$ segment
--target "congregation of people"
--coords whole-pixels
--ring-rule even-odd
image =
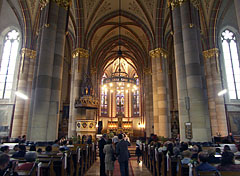
[[[108,134],[103,134],[98,140],[98,144],[91,135],[87,136],[83,135],[81,139],[77,143],[87,145],[97,145],[99,150],[100,166],[100,176],[113,176],[116,169],[116,161],[119,166],[121,176],[129,176],[129,159],[131,156],[128,147],[132,145],[136,145],[135,151],[136,161],[138,164],[142,162],[155,175],[153,167],[163,167],[152,164],[158,160],[160,155],[168,159],[172,159],[177,160],[176,167],[171,166],[172,176],[176,175],[180,170],[181,165],[186,165],[194,171],[196,175],[203,171],[213,171],[219,173],[222,171],[240,171],[240,147],[237,143],[231,144],[226,144],[222,147],[218,144],[211,142],[199,143],[201,142],[182,142],[178,139],[169,139],[161,140],[158,136],[153,134],[148,138],[130,138],[125,134],[116,134],[111,132]],[[11,169],[12,175],[17,175],[18,171],[25,170],[31,170],[38,157],[42,155],[63,155],[63,153],[68,151],[75,146],[74,145],[72,139],[61,138],[52,143],[43,147],[38,147],[38,144],[28,143],[26,140],[26,135],[18,138],[13,141],[17,144],[12,149],[7,145],[1,145],[0,152],[0,176],[2,176]],[[19,158],[24,158],[25,162],[20,164],[17,162]],[[159,175],[167,175],[166,173],[162,173]]]
[[[182,163],[177,163],[176,167],[168,168],[172,170],[173,175],[177,175],[179,169],[179,165],[186,165],[194,169],[195,173],[191,173],[192,175],[196,174],[197,175],[202,171],[215,171],[217,175],[222,171],[239,171],[240,174],[240,145],[234,144],[229,144],[228,146],[226,143],[222,149],[220,149],[220,145],[210,142],[201,143],[199,142],[180,142],[177,140],[168,140],[164,142],[158,140],[157,136],[151,133],[151,137],[145,145],[144,144],[145,152],[147,147],[149,152],[148,152],[150,160],[156,159],[157,155],[161,154],[168,159],[170,158]],[[229,145],[233,146],[234,152]],[[235,163],[236,160],[239,163]],[[235,142],[233,139],[232,137],[232,141]],[[187,172],[189,172],[189,167]]]
[[[21,137],[20,136],[12,142],[15,144],[13,148],[12,149],[7,145],[2,144],[0,147],[0,176],[4,176],[7,173],[11,172],[12,175],[18,175],[18,172],[25,171],[30,171],[33,167],[35,163],[36,163],[39,156],[43,157],[44,156],[49,156],[47,157],[56,156],[64,156],[62,155],[70,150],[70,148],[74,147],[72,139],[68,140],[64,137],[61,138],[52,142],[44,144],[39,146],[39,144],[29,143],[26,141],[26,137],[25,135]],[[81,142],[78,143],[85,144],[92,144],[92,136],[89,135],[88,137],[84,136]],[[21,160],[25,160],[22,164],[17,162]],[[8,143],[6,144],[10,144],[12,143]]]

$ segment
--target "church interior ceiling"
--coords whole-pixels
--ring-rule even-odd
[[[121,45],[124,57],[130,58],[137,69],[143,70],[150,67],[151,63],[150,62],[149,51],[156,48],[166,48],[169,36],[171,36],[171,17],[168,5],[170,0],[121,0],[121,22],[120,26],[121,30],[121,42],[119,42],[119,0],[72,0],[69,12],[68,33],[72,43],[72,49],[79,47],[84,48],[90,51],[91,62],[91,67],[98,69],[103,69],[106,64],[117,55],[118,46]],[[215,25],[216,19],[219,18],[219,10],[226,1],[222,0],[199,0],[199,13],[201,17],[202,35],[207,38],[207,36],[212,25]],[[25,27],[29,25],[37,35],[37,31],[40,11],[40,1],[49,1],[47,0],[19,0],[19,6],[15,6],[16,9],[22,8],[22,14],[19,15],[24,19]],[[15,0],[7,0],[13,4]]]

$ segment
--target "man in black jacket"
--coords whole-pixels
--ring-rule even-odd
[[[100,164],[100,176],[106,176],[105,169],[105,154],[103,152],[104,145],[106,145],[107,137],[106,133],[105,135],[104,133],[101,139],[98,143],[99,150]]]
[[[120,134],[119,133],[118,138],[120,141],[120,143],[119,141],[116,147],[116,153],[118,157],[118,160],[120,167],[121,176],[128,176],[129,174],[128,164],[129,156],[128,146],[130,146],[130,143],[129,142],[124,140],[122,134]]]

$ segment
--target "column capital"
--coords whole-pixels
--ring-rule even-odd
[[[22,47],[21,52],[22,57],[27,57],[31,59],[35,59],[36,57],[36,52],[37,51],[26,48],[23,48]]]
[[[90,74],[95,74],[97,71],[96,67],[91,67],[90,72],[92,73]]]
[[[62,7],[67,10],[67,9],[71,2],[71,0],[51,0],[54,2],[59,6]],[[41,8],[45,8],[43,7],[47,6],[47,4],[51,1],[49,0],[40,0],[40,1]]]
[[[152,73],[151,68],[144,68],[144,74],[150,74],[151,76]]]
[[[194,7],[197,7],[195,8],[199,9],[200,1],[201,0],[168,0],[168,7],[172,7],[174,9],[176,7],[180,6],[185,2],[190,1]]]
[[[208,50],[203,51],[203,55],[205,59],[209,59],[214,57],[217,56],[218,58],[219,54],[219,49],[217,48],[213,48]]]
[[[74,58],[78,57],[82,58],[80,57],[87,58],[89,57],[89,53],[88,50],[86,50],[82,48],[76,48],[72,53],[72,57]]]
[[[167,58],[168,57],[168,53],[167,50],[166,50],[162,48],[157,48],[155,49],[150,51],[149,54],[152,58],[156,58],[161,57]]]

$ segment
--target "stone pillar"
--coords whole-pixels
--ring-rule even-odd
[[[179,6],[174,6],[174,4],[172,4],[172,8],[173,6],[174,8],[172,12],[173,17],[174,39],[174,47],[176,70],[177,89],[178,101],[179,120],[180,136],[182,141],[186,140],[185,135],[185,122],[189,122],[189,117],[188,112],[186,108],[185,99],[188,95],[187,94],[186,72],[185,68],[184,51],[183,46],[182,29],[181,25],[180,8]]]
[[[172,10],[173,14],[174,38],[174,47],[176,60],[176,64],[178,100],[179,117],[180,125],[180,136],[182,141],[187,141],[185,134],[185,122],[191,122],[192,124],[193,141],[209,141],[211,137],[209,116],[208,114],[207,97],[204,93],[204,79],[204,75],[201,68],[201,61],[200,56],[202,51],[199,48],[199,43],[198,39],[200,34],[198,26],[198,19],[196,6],[198,1],[191,1],[188,0],[184,1],[175,1],[171,3]]]
[[[19,74],[19,78],[17,90],[22,93],[26,95],[30,98],[31,94],[32,83],[33,75],[33,70],[35,62],[36,55],[36,51],[26,48],[22,48],[21,52],[22,60]],[[20,98],[16,97],[16,102],[12,131],[12,135],[11,137],[15,138],[19,136],[26,135],[27,133],[27,125],[29,109],[29,105],[30,101],[28,100],[24,100]]]
[[[76,135],[76,120],[79,119],[86,119],[86,111],[85,109],[75,108],[75,100],[81,97],[81,87],[83,83],[85,77],[87,73],[88,65],[88,59],[89,55],[88,51],[82,48],[76,48],[73,52],[72,56],[73,56],[72,72],[71,85],[70,104],[69,120],[68,133],[68,137],[71,137]]]
[[[155,133],[154,132],[152,127],[154,126],[153,111],[153,101],[152,84],[152,79],[151,70],[149,69],[145,69],[144,72],[144,85],[143,89],[144,93],[143,92],[144,98],[144,102],[143,100],[144,106],[144,110],[146,110],[142,113],[145,113],[145,126],[146,136],[149,137],[151,133]]]
[[[211,121],[212,135],[217,136],[215,135],[220,134],[223,136],[227,136],[228,132],[226,116],[224,101],[224,100],[223,96],[218,96],[218,91],[219,93],[222,89],[222,82],[220,72],[219,64],[218,60],[219,52],[218,48],[212,48],[214,49],[210,49],[203,52],[205,60],[205,64],[207,80],[208,89],[209,109],[210,117]]]
[[[57,138],[58,130],[59,111],[60,107],[61,90],[63,63],[64,54],[65,38],[65,34],[67,14],[67,8],[69,5],[69,1],[59,0],[54,0],[49,2],[47,1],[42,5],[44,5],[41,12],[44,22],[40,28],[40,35],[41,39],[38,42],[38,52],[34,78],[32,99],[31,106],[30,115],[28,121],[28,134],[27,139],[31,141],[52,141]]]
[[[238,23],[238,28],[240,34],[240,0],[234,0],[236,14]]]
[[[198,40],[198,36],[200,35],[200,30],[197,26],[199,21],[198,20],[196,4],[194,4],[192,0],[189,5],[189,1],[185,1],[180,7],[182,27],[183,45],[184,49],[185,67],[186,71],[187,91],[189,99],[189,112],[190,122],[192,122],[193,141],[209,141],[211,138],[210,125],[208,108],[207,97],[204,93],[204,86],[203,84],[204,80],[203,75],[201,68],[200,54],[203,52],[199,48]]]
[[[149,52],[152,59],[152,75],[153,95],[153,106],[154,126],[154,134],[156,134],[159,136],[170,137],[169,134],[169,119],[168,114],[167,84],[167,67],[166,65],[167,53],[164,49],[160,48],[158,48]]]

